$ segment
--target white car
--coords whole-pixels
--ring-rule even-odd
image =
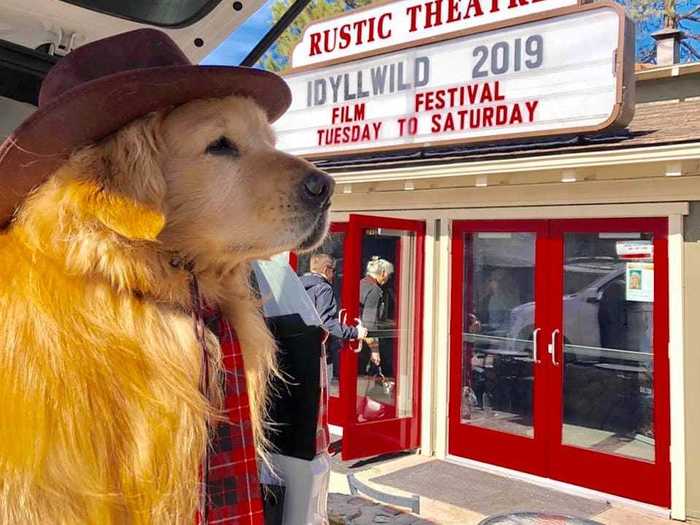
[[[578,361],[597,361],[611,359],[633,362],[638,365],[641,356],[640,352],[650,351],[650,335],[644,325],[652,326],[643,317],[651,315],[651,303],[624,303],[625,275],[625,264],[611,258],[592,259],[567,261],[565,272],[567,280],[590,281],[579,289],[563,296],[564,326],[564,340],[567,362]],[[511,349],[531,352],[535,302],[527,302],[512,309],[508,329]],[[601,319],[601,306],[606,299],[612,295],[613,287],[619,300],[624,302],[620,305],[620,324],[605,324]],[[602,333],[601,327],[616,332],[608,335]]]

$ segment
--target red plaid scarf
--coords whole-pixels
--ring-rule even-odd
[[[206,481],[204,497],[207,503],[205,520],[198,512],[196,523],[210,525],[218,524],[233,525],[262,525],[264,521],[263,508],[250,415],[242,351],[234,332],[229,323],[216,312],[206,311],[204,315],[207,323],[218,336],[220,341],[225,375],[224,379],[225,411],[228,421],[217,425],[213,437],[207,460],[209,470],[203,476]]]

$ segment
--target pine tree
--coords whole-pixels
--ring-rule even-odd
[[[371,0],[312,0],[309,4],[280,37],[273,46],[261,59],[260,63],[264,69],[279,72],[290,66],[289,60],[296,44],[300,41],[304,31],[308,25],[315,21],[329,17],[369,4]],[[283,15],[293,0],[274,0],[272,7],[273,22],[277,22]]]
[[[637,24],[637,40],[638,44],[637,55],[637,61],[651,63],[655,62],[655,45],[648,36],[653,33],[664,28],[680,29],[685,34],[681,44],[681,59],[684,63],[700,60],[700,0],[622,0],[628,13]]]

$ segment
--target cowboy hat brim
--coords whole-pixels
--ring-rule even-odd
[[[15,130],[0,146],[0,229],[7,224],[16,208],[30,191],[42,183],[63,164],[72,152],[79,148],[101,140],[136,119],[157,110],[186,103],[195,99],[218,98],[235,95],[253,98],[266,112],[271,123],[285,113],[291,102],[291,93],[285,81],[273,73],[245,67],[178,65],[125,71],[87,82],[67,91],[36,111]]]

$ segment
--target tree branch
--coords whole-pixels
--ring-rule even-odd
[[[642,63],[653,64],[656,58],[655,49],[650,47],[648,48],[640,50],[638,60]]]
[[[700,5],[699,5],[694,8],[688,12],[686,13],[679,14],[678,17],[682,19],[685,19],[691,16],[700,11]]]
[[[700,60],[700,53],[697,52],[692,46],[685,42],[681,42],[682,47],[684,47],[696,60]]]

